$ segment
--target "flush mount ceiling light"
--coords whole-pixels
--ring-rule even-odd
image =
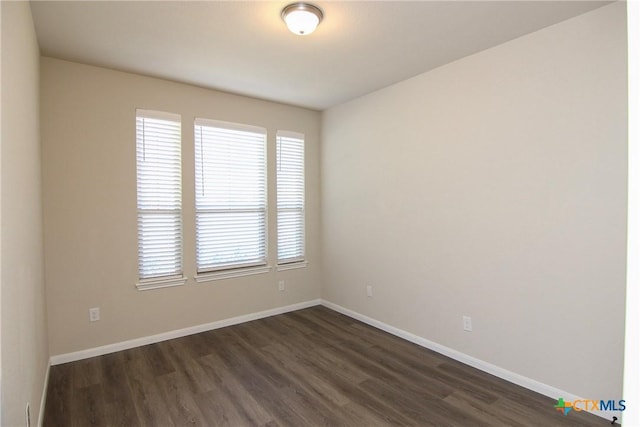
[[[287,5],[282,11],[281,15],[290,31],[298,35],[308,35],[314,31],[323,18],[323,12],[316,6],[308,3],[300,2]]]

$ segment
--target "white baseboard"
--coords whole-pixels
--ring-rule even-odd
[[[94,357],[168,340],[229,326],[302,309],[322,304],[320,299],[317,299],[304,302],[248,314],[190,327],[149,336],[116,343],[65,354],[56,355],[51,357],[50,365],[56,365]]]
[[[42,427],[44,418],[44,414],[48,387],[51,363],[51,359],[49,359],[47,364],[47,368],[45,374],[44,382],[41,400],[40,405],[40,410],[39,410],[37,426]]]
[[[321,300],[321,304],[326,307],[379,329],[428,349],[505,380],[556,400],[561,397],[566,401],[584,400],[582,398],[568,392],[513,372],[442,345],[369,317],[326,300]],[[614,415],[620,421],[621,413],[610,411],[587,411],[593,414],[611,421]]]

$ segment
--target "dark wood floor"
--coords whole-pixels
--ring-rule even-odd
[[[610,422],[589,414],[572,412],[565,416],[554,410],[555,401],[504,381],[388,334],[326,308],[321,306],[76,362],[51,367],[44,420],[45,426],[341,426],[606,426]]]

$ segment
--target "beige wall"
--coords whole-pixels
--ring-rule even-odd
[[[625,283],[626,189],[626,27],[624,2],[605,7],[466,58],[326,111],[323,115],[322,198],[324,283],[323,297],[342,306],[505,369],[586,398],[621,398]],[[462,315],[472,316],[474,332],[462,331]],[[374,285],[374,298],[365,297],[365,284]]]
[[[25,425],[25,406],[29,402],[32,425],[37,423],[49,353],[47,341],[44,280],[43,276],[42,221],[39,128],[39,52],[28,2],[0,2],[2,11],[1,101],[2,105],[1,132],[2,149],[1,164],[1,283],[2,303],[1,307],[2,373],[2,418],[0,422],[4,427]]]
[[[319,145],[320,113],[313,111],[204,89],[157,79],[47,58],[41,58],[41,124],[43,159],[43,186],[46,276],[48,305],[48,321],[51,355],[58,355],[183,328],[314,299],[320,297],[319,262]],[[262,126],[268,129],[268,163],[275,166],[275,133],[278,128],[306,134],[307,200],[307,251],[309,263],[307,268],[195,284],[194,176],[193,122],[194,116]],[[191,279],[184,286],[145,291],[136,291],[137,270],[135,125],[135,108],[159,110],[181,114],[183,126],[184,273]],[[269,262],[275,265],[275,168],[269,167]],[[88,322],[89,307],[101,307],[101,321],[93,323]],[[286,292],[277,292],[277,280],[286,280]]]

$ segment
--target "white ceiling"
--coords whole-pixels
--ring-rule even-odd
[[[314,34],[302,37],[289,32],[280,18],[280,10],[290,2],[284,1],[159,1],[118,2],[110,1],[32,1],[32,11],[42,55],[148,75],[290,104],[321,110],[376,90],[463,57],[599,7],[608,2],[584,1],[337,1],[317,0],[313,2],[322,9],[326,17]]]

